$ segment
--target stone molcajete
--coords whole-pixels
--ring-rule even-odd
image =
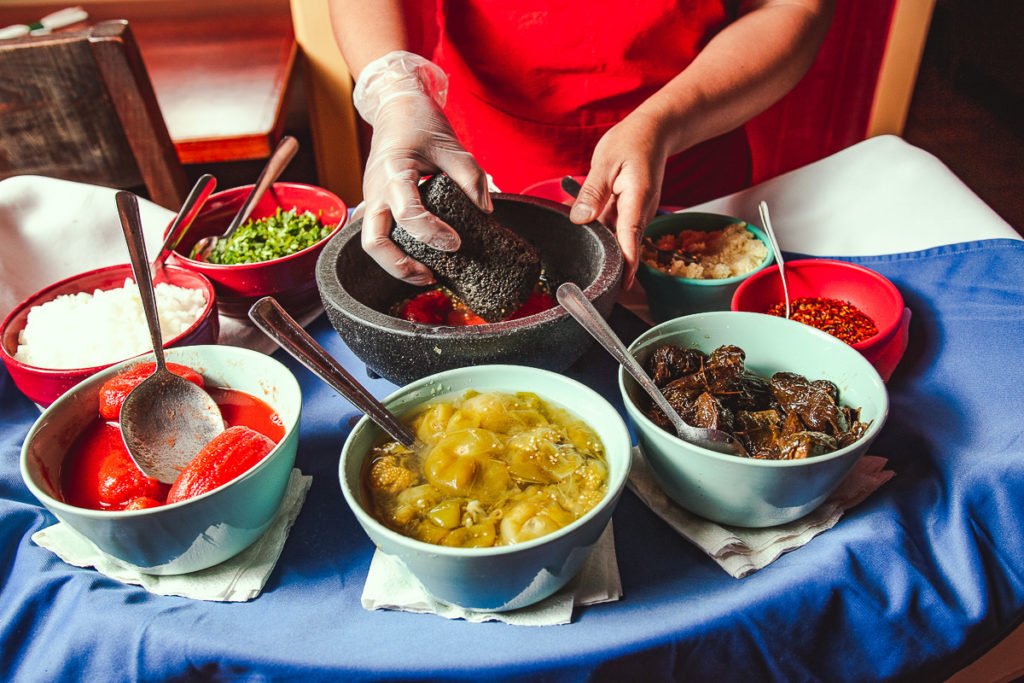
[[[350,349],[365,363],[369,371],[400,385],[443,370],[471,365],[499,363],[521,364],[557,371],[565,370],[591,345],[591,338],[561,306],[524,318],[468,327],[433,326],[399,320],[388,312],[394,304],[424,291],[388,276],[362,249],[359,238],[362,220],[352,222],[328,242],[317,263],[316,281],[330,322]],[[623,266],[622,256],[612,232],[598,222],[578,226],[568,219],[569,208],[548,200],[520,195],[494,194],[494,220],[532,244],[539,254],[544,279],[553,293],[562,282],[574,281],[603,316],[608,317],[618,292]]]

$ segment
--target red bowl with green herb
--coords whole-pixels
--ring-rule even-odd
[[[236,231],[226,263],[217,263],[195,260],[189,256],[195,244],[203,237],[222,234],[251,191],[252,185],[233,188],[211,195],[171,257],[182,267],[202,274],[213,282],[220,312],[231,317],[246,318],[250,306],[262,296],[272,296],[293,315],[301,315],[321,305],[315,278],[316,261],[325,244],[346,222],[349,208],[338,196],[322,188],[298,183],[275,183],[256,204],[247,222]],[[307,211],[320,221],[322,231],[309,230]],[[252,262],[242,262],[258,258],[268,259]]]
[[[786,281],[791,302],[803,298],[811,299],[806,315],[819,314],[825,319],[830,319],[840,332],[830,332],[846,341],[868,359],[884,379],[888,379],[906,348],[908,336],[909,313],[899,292],[892,282],[877,272],[857,264],[827,259],[802,259],[785,263]],[[784,294],[778,268],[770,266],[754,274],[739,285],[732,298],[730,310],[765,313],[784,302]],[[877,331],[862,339],[855,341],[866,326],[862,320],[841,309],[841,301],[850,304],[869,319]],[[840,330],[848,328],[846,334]]]

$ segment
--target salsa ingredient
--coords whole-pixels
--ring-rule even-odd
[[[745,222],[738,222],[721,229],[712,231],[684,230],[675,235],[669,234],[655,238],[644,237],[641,246],[641,259],[647,265],[673,276],[692,279],[722,279],[745,274],[754,270],[763,263],[768,253],[767,246],[749,230]]]
[[[439,287],[420,294],[395,306],[398,317],[408,321],[433,325],[463,326],[487,324],[486,320],[476,314],[457,297],[445,288]],[[545,291],[535,290],[527,298],[523,305],[502,320],[510,320],[523,318],[554,307],[557,302]]]
[[[879,330],[871,319],[850,302],[836,299],[820,297],[800,297],[790,302],[790,319],[803,323],[824,331],[851,345],[865,340],[877,334]],[[779,302],[768,309],[767,314],[781,317],[785,315],[785,302]]]
[[[213,489],[244,473],[265,457],[284,436],[285,429],[280,417],[267,403],[248,393],[222,387],[205,386],[220,408],[227,428],[193,458],[173,484],[165,484],[143,475],[129,455],[117,424],[99,412],[104,409],[108,414],[120,413],[120,401],[126,393],[119,390],[148,376],[156,366],[144,363],[132,367],[105,383],[101,390],[97,419],[82,432],[66,457],[60,476],[62,493],[65,501],[78,507],[100,510],[129,510],[144,509],[178,501]],[[200,374],[185,366],[168,364],[173,371],[202,386],[206,383]]]
[[[144,475],[137,467],[128,453],[116,424],[95,421],[78,440],[68,464],[62,473],[66,502],[77,507],[101,510],[123,510],[137,498],[150,498],[156,500],[164,500],[170,486]]]
[[[13,358],[21,362],[38,367],[56,369],[84,368],[114,363],[143,353],[153,348],[138,289],[133,280],[126,279],[123,287],[62,295],[30,309],[25,326],[19,333],[18,346]],[[166,283],[156,283],[155,291],[163,340],[170,340],[182,334],[198,320],[207,304],[205,293],[198,289],[180,287]]]
[[[167,496],[166,503],[170,504],[208,492],[234,479],[250,469],[272,451],[275,446],[275,442],[257,431],[245,426],[230,427],[210,441],[189,463],[174,482]]]
[[[390,529],[424,542],[455,547],[491,547],[525,542],[566,526],[594,507],[607,491],[607,467],[603,445],[594,431],[579,419],[533,394],[467,391],[463,396],[431,402],[402,420],[411,427],[420,443],[412,450],[392,440],[376,445],[363,464],[362,480],[372,514]]]
[[[279,207],[273,216],[249,220],[242,224],[228,240],[218,240],[206,260],[214,264],[242,264],[262,262],[290,255],[312,246],[328,236],[334,230],[333,226],[324,226],[316,215],[309,211],[298,213],[296,208],[286,211]],[[191,256],[195,258],[194,251]]]
[[[109,420],[119,420],[120,411],[125,399],[129,393],[145,379],[154,373],[156,366],[154,362],[138,364],[126,372],[119,373],[104,383],[99,392],[99,413],[102,418]],[[204,384],[202,376],[190,368],[174,363],[167,363],[167,369],[171,372],[187,379],[202,388]]]
[[[721,346],[708,355],[695,348],[685,349],[675,345],[665,345],[656,349],[646,361],[645,368],[667,400],[685,422],[695,427],[718,429],[731,434],[742,443],[751,458],[778,460],[802,459],[834,451],[853,443],[863,436],[868,425],[859,421],[860,409],[841,404],[838,386],[825,379],[811,381],[798,373],[776,372],[768,379],[745,369],[745,352],[737,346]],[[676,432],[665,415],[656,405],[640,406],[652,421],[670,433]]]

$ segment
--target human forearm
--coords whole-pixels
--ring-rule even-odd
[[[830,23],[835,0],[759,0],[745,3],[745,13],[715,36],[688,67],[636,109],[636,115],[659,124],[654,132],[667,157],[737,127],[770,106],[784,95],[802,78],[813,62]]]
[[[409,49],[404,13],[401,0],[328,0],[333,32],[346,63],[354,78],[358,79],[358,75],[368,63],[392,51]]]

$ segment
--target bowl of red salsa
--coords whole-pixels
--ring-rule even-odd
[[[814,258],[789,261],[784,265],[790,300],[790,318],[822,330],[847,343],[867,358],[883,378],[888,379],[906,348],[908,316],[901,294],[892,282],[877,272],[860,265],[843,261]],[[732,298],[731,310],[785,316],[783,288],[778,268],[770,267],[755,274],[739,285]]]
[[[192,346],[166,350],[170,369],[205,388],[219,404],[227,429],[194,456],[171,485],[144,476],[127,455],[117,424],[120,402],[132,387],[152,372],[152,355],[117,364],[76,385],[46,409],[27,434],[21,453],[21,475],[32,494],[55,516],[93,542],[104,553],[143,572],[160,575],[189,573],[217,565],[247,548],[267,529],[280,507],[294,463],[301,409],[301,393],[294,375],[283,364],[264,354],[232,346]]]

